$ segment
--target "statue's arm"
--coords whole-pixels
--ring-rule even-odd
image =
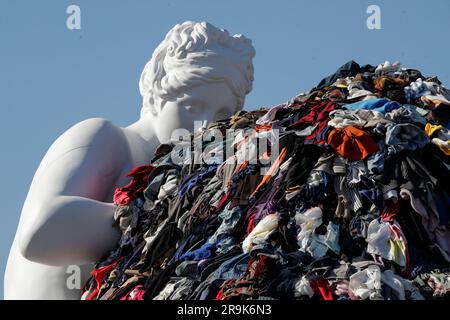
[[[83,264],[95,261],[114,247],[119,237],[119,231],[112,226],[115,207],[111,202],[104,202],[119,175],[120,171],[128,157],[128,148],[120,129],[102,119],[92,119],[81,123],[70,129],[53,144],[42,161],[35,175],[23,208],[18,233],[20,250],[24,257],[35,262],[51,265]]]

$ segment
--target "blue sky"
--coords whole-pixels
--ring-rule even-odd
[[[307,91],[325,76],[333,72],[342,64],[351,59],[363,64],[377,64],[385,60],[400,60],[404,66],[417,68],[427,75],[437,75],[446,86],[450,87],[450,73],[449,62],[450,2],[446,0],[410,1],[368,1],[362,0],[328,1],[322,0],[292,1],[232,0],[222,1],[192,0],[163,1],[77,0],[41,0],[37,1],[1,0],[0,5],[0,96],[2,151],[0,159],[0,193],[5,197],[1,206],[0,243],[0,288],[3,288],[3,275],[11,243],[15,233],[22,205],[37,166],[52,142],[72,125],[86,118],[104,117],[124,127],[138,118],[140,107],[138,81],[141,70],[156,46],[174,24],[188,20],[207,21],[232,33],[241,33],[252,39],[256,52],[253,90],[248,96],[245,109],[269,106],[285,101],[300,92]],[[66,25],[66,9],[71,3],[81,7],[81,30],[67,30]],[[381,7],[381,30],[369,30],[366,25],[366,9],[371,3]]]

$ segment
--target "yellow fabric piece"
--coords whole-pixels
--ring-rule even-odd
[[[397,240],[389,239],[390,247],[390,251],[389,253],[392,258],[392,261],[396,262],[397,264],[401,266],[405,266],[406,262],[406,247],[405,242],[399,239]]]
[[[438,131],[443,129],[445,128],[441,125],[433,125],[429,123],[427,123],[425,127],[425,131],[428,136],[432,136],[434,134]]]

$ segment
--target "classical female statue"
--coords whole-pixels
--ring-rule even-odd
[[[81,271],[81,285],[85,282],[92,268],[92,263],[114,247],[119,237],[119,231],[112,227],[115,208],[112,199],[114,189],[127,183],[125,174],[135,167],[149,163],[158,145],[168,142],[174,129],[183,128],[192,131],[194,121],[209,122],[232,115],[243,107],[245,96],[251,91],[253,78],[253,66],[252,62],[255,52],[250,40],[241,35],[230,36],[226,30],[219,29],[208,23],[185,22],[174,27],[157,48],[143,70],[139,85],[143,101],[139,120],[127,127],[122,128],[105,119],[95,118],[78,123],[68,130],[53,143],[37,169],[24,204],[17,232],[11,250],[5,275],[5,299],[80,299],[80,290],[67,287],[68,266],[79,266]]]

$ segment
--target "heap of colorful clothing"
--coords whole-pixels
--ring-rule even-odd
[[[296,299],[349,300],[372,299],[401,300],[445,299],[450,297],[450,93],[436,77],[425,77],[417,69],[401,68],[400,63],[361,66],[350,60],[311,91],[272,108],[238,113],[231,118],[211,124],[206,130],[241,129],[266,134],[272,130],[279,130],[279,153],[275,161],[268,164],[240,161],[239,149],[245,147],[245,139],[235,140],[234,147],[237,152],[227,159],[218,151],[216,157],[224,161],[191,161],[203,155],[202,151],[187,154],[190,161],[175,163],[170,155],[174,145],[162,145],[149,165],[136,168],[129,174],[131,181],[127,186],[116,190],[114,198],[117,208],[114,218],[123,235],[115,249],[98,262],[83,290],[83,299],[119,300],[216,299],[220,300],[249,299]],[[222,146],[209,142],[209,150]]]

